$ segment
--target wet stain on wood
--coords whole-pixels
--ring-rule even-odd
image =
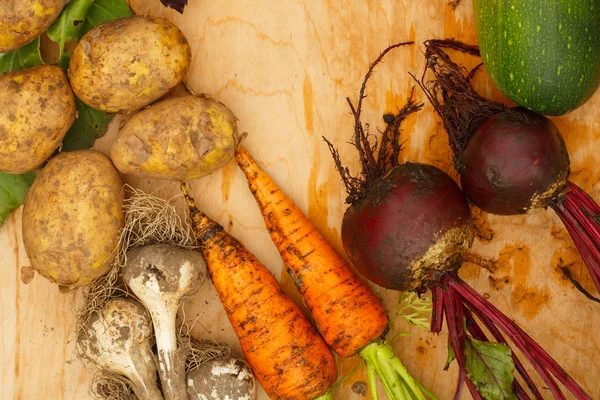
[[[499,256],[497,262],[498,268],[496,272],[490,276],[490,281],[495,289],[503,289],[506,285],[510,285],[511,293],[511,302],[513,306],[519,309],[527,320],[533,319],[539,312],[550,300],[550,293],[548,288],[542,285],[536,286],[528,284],[530,272],[532,265],[531,253],[529,247],[521,245],[512,244],[504,247]]]
[[[221,170],[221,180],[222,178],[221,187],[222,199],[225,203],[229,201],[232,183],[238,168],[235,162],[231,161],[224,166]]]

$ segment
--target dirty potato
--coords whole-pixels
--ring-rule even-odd
[[[131,173],[146,177],[183,180],[196,179],[207,175],[219,169],[233,157],[238,138],[236,122],[236,118],[229,108],[215,100],[193,95],[187,95],[161,101],[133,116],[120,130],[119,136],[112,146],[110,155],[118,170],[124,173]]]
[[[124,222],[122,182],[118,173],[107,156],[96,150],[81,150],[76,152],[63,153],[53,158],[41,171],[28,192],[25,202],[22,219],[23,242],[32,267],[42,275],[62,286],[73,287],[86,285],[109,270]]]
[[[10,52],[19,48],[30,42],[42,34],[52,23],[58,16],[66,4],[66,0],[0,0],[0,53]]]
[[[69,77],[75,94],[84,102],[93,108],[114,113],[127,113],[140,109],[158,99],[183,80],[189,68],[191,57],[190,47],[182,32],[174,25],[165,19],[153,17],[133,16],[103,23],[90,30],[78,43],[72,56],[69,67]]]
[[[57,66],[45,65],[5,74],[0,79],[0,147],[0,171],[16,174],[23,173],[34,169],[46,161],[59,146],[76,117],[76,109],[74,97],[63,69]]]

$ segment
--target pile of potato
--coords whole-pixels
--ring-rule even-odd
[[[63,286],[72,287],[85,285],[107,272],[111,264],[119,232],[123,225],[122,204],[122,181],[117,171],[156,178],[183,180],[201,178],[220,168],[232,158],[238,138],[235,115],[226,106],[215,100],[190,94],[164,100],[159,100],[183,80],[190,66],[191,52],[185,36],[175,25],[162,18],[134,16],[102,23],[88,32],[78,43],[71,58],[67,76],[62,68],[54,65],[45,65],[8,73],[0,78],[0,171],[18,175],[42,167],[27,196],[23,216],[23,231],[26,250],[35,271]],[[113,113],[136,113],[121,129],[108,157],[94,150],[83,150],[62,154],[59,148],[64,137],[76,118],[75,95],[92,108]],[[32,40],[53,21],[47,17],[51,8],[55,19],[65,2],[41,2],[43,18],[30,25],[26,36],[1,34],[2,49],[11,49]],[[21,12],[17,6],[12,12]]]
[[[77,44],[71,56],[68,71],[56,65],[47,64],[3,74],[0,80],[0,173],[20,174],[35,170],[37,176],[26,196],[22,218],[24,245],[32,267],[41,275],[67,289],[88,285],[108,272],[112,266],[125,220],[123,209],[124,197],[121,173],[176,180],[196,179],[208,175],[220,168],[232,158],[238,141],[236,118],[230,109],[216,100],[191,94],[160,100],[184,79],[191,64],[191,49],[183,33],[165,18],[133,16],[102,23],[85,34]],[[0,53],[16,50],[39,37],[59,15],[66,5],[66,0],[0,0]],[[121,128],[108,156],[94,149],[61,152],[61,142],[77,118],[76,98],[95,109],[111,113],[135,113]]]

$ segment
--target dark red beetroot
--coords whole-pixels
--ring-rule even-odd
[[[423,288],[427,281],[438,280],[442,274],[460,266],[459,256],[471,246],[473,239],[470,209],[458,185],[444,172],[430,165],[406,163],[394,167],[384,176],[370,186],[369,195],[345,212],[342,227],[342,238],[345,251],[361,274],[380,286],[401,291],[414,291]],[[438,241],[443,241],[443,246],[431,246]],[[432,210],[444,210],[441,212],[432,212]]]
[[[502,215],[522,214],[549,207],[555,210],[565,225],[588,268],[598,290],[600,292],[600,207],[576,185],[568,181],[569,171],[569,158],[563,138],[555,125],[547,118],[531,111],[519,108],[509,108],[478,95],[470,84],[471,73],[452,61],[443,48],[450,48],[478,55],[478,48],[453,41],[432,40],[425,43],[426,47],[427,69],[433,72],[435,80],[426,83],[423,73],[420,84],[443,121],[454,153],[455,165],[460,174],[463,191],[469,200],[486,212]]]
[[[400,125],[407,115],[420,109],[410,98],[406,106],[394,115],[388,114],[383,117],[387,125],[376,158],[374,141],[369,139],[359,119],[366,82],[374,67],[389,50],[388,48],[371,66],[363,84],[356,109],[350,104],[355,120],[354,144],[359,153],[362,169],[358,176],[352,176],[347,168],[343,167],[338,153],[329,141],[329,146],[347,191],[349,207],[342,222],[342,238],[346,252],[353,264],[363,275],[379,285],[396,290],[411,290],[421,293],[428,289],[432,290],[434,309],[430,330],[440,333],[445,315],[450,341],[459,365],[459,383],[455,399],[460,397],[462,383],[466,381],[474,399],[482,399],[474,382],[467,378],[465,347],[468,337],[485,342],[489,341],[480,324],[484,326],[497,342],[508,345],[506,338],[518,348],[539,374],[556,398],[565,399],[557,382],[562,384],[579,399],[591,399],[579,385],[530,337],[512,321],[460,279],[457,273],[473,241],[473,230],[468,203],[456,183],[444,172],[432,166],[412,163],[398,164]],[[512,352],[515,369],[535,399],[544,399],[535,385],[517,356]],[[512,382],[512,391],[520,400],[530,398],[521,382],[515,378]],[[505,392],[497,395],[508,399],[514,394]]]

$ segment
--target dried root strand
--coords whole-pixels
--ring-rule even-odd
[[[471,82],[473,75],[479,66],[471,71],[453,61],[444,49],[451,49],[476,56],[480,55],[478,47],[468,45],[458,41],[450,40],[429,40],[424,43],[425,49],[426,67],[420,79],[415,79],[424,92],[443,122],[445,129],[448,133],[450,146],[453,152],[455,168],[460,172],[463,168],[461,157],[468,140],[482,120],[490,116],[508,111],[507,107],[502,104],[480,96],[472,87]],[[432,72],[435,79],[429,81],[426,77],[428,71]]]
[[[401,145],[399,139],[401,132],[400,128],[402,123],[409,115],[422,109],[423,103],[417,103],[414,99],[414,86],[405,105],[394,114],[384,114],[384,121],[387,125],[385,129],[382,133],[381,145],[379,149],[379,153],[377,159],[377,163],[379,171],[379,177],[384,174],[393,167],[399,165],[399,157],[401,149]]]
[[[94,375],[90,389],[90,396],[95,399],[104,400],[135,400],[136,398],[129,380],[122,376],[117,374],[113,374],[102,371],[100,371]]]
[[[186,374],[193,370],[197,369],[201,365],[211,360],[227,358],[232,354],[231,348],[227,345],[221,344],[211,341],[200,341],[190,338],[190,350],[188,353],[186,360]]]
[[[389,46],[371,63],[362,83],[356,108],[348,97],[347,101],[354,119],[354,132],[351,144],[358,150],[361,168],[359,174],[355,176],[350,173],[349,169],[342,164],[339,153],[330,141],[323,137],[328,146],[347,193],[346,203],[352,204],[361,200],[367,192],[368,187],[382,176],[392,167],[398,164],[398,158],[401,148],[398,138],[400,134],[400,125],[407,116],[421,109],[424,104],[417,104],[413,99],[414,89],[410,94],[406,105],[395,114],[384,114],[384,121],[387,125],[382,135],[381,147],[379,146],[376,137],[368,132],[369,128],[368,124],[363,124],[361,120],[362,107],[367,83],[375,68],[383,59],[388,52],[399,47],[412,44],[414,42],[403,42]]]

